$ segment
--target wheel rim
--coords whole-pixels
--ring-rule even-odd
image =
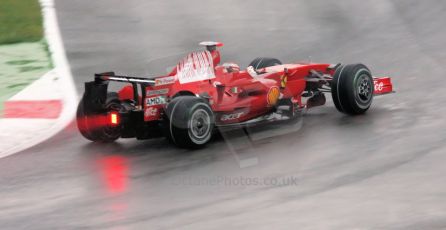
[[[198,109],[193,112],[193,113],[189,122],[189,135],[194,142],[198,144],[201,144],[206,142],[210,132],[211,126],[211,118],[209,114],[206,110],[202,109]]]
[[[357,99],[362,103],[367,103],[371,100],[372,96],[372,83],[369,76],[365,74],[364,74],[360,76],[359,77],[357,81]]]

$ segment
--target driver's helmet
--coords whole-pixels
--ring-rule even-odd
[[[235,63],[228,62],[230,63],[223,63],[223,65],[221,66],[225,67],[226,70],[231,73],[232,72],[236,72],[240,71],[240,66]]]

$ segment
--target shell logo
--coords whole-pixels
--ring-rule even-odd
[[[268,92],[267,97],[267,101],[269,105],[274,105],[276,104],[278,100],[280,95],[280,91],[278,87],[274,86],[275,87],[271,87]]]

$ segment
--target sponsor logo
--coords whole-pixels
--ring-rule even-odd
[[[285,88],[287,83],[287,75],[283,75],[280,77],[281,83],[281,88]]]
[[[238,87],[232,87],[230,91],[232,92],[230,93],[236,94],[241,92]]]
[[[146,117],[152,117],[157,115],[158,109],[156,108],[150,107],[146,109],[144,114],[145,114]]]
[[[236,119],[238,119],[245,114],[243,113],[245,112],[237,112],[239,113],[226,114],[222,115],[220,119],[222,121],[228,121]]]
[[[384,83],[376,80],[374,82],[374,89],[379,92],[380,91],[382,91],[384,87]]]
[[[147,90],[147,95],[150,96],[162,94],[167,94],[169,91],[169,89],[160,89],[156,90]]]
[[[173,76],[168,76],[170,77],[156,78],[155,81],[155,86],[159,86],[164,85],[173,84],[175,81],[175,77]]]
[[[166,97],[164,96],[158,96],[154,97],[146,98],[146,105],[149,106],[157,105],[166,104]]]
[[[181,84],[193,82],[215,78],[213,66],[213,59],[211,53],[208,51],[204,51],[200,52],[195,52],[190,54],[183,59],[177,66],[177,74],[179,81]]]
[[[276,104],[278,100],[280,95],[280,91],[279,88],[274,86],[275,87],[271,87],[268,92],[267,97],[267,101],[269,105],[274,105]]]

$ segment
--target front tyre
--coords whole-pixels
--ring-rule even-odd
[[[180,96],[173,99],[166,107],[166,113],[169,124],[169,137],[177,146],[185,148],[198,148],[203,146],[209,142],[212,136],[214,125],[214,115],[210,106],[205,99],[192,96]]]
[[[371,106],[373,98],[373,79],[369,69],[364,64],[350,64],[352,65],[339,66],[335,72],[331,85],[331,89],[333,101],[337,109],[341,112],[351,115],[357,115],[365,113]]]

